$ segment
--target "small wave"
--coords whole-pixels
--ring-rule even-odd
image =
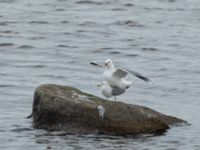
[[[186,92],[183,90],[181,90],[177,88],[172,88],[168,89],[169,92],[180,93]]]
[[[39,68],[43,68],[47,66],[45,65],[28,65],[30,66],[25,66],[28,67]]]
[[[47,37],[43,36],[39,36],[37,37],[30,37],[29,39],[33,40],[44,39]]]
[[[72,61],[74,60],[67,62],[70,64],[75,64],[76,62],[77,61]]]
[[[33,49],[34,47],[30,45],[22,45],[17,48],[24,49]]]
[[[11,132],[19,132],[28,131],[32,131],[34,129],[30,128],[19,128],[11,130]]]
[[[39,65],[12,65],[18,68],[45,68],[47,66],[45,65],[41,65],[37,64]]]
[[[77,46],[73,46],[61,44],[57,45],[57,47],[64,48],[77,48]]]
[[[106,47],[105,48],[101,48],[93,50],[94,53],[98,53],[109,50],[112,50],[114,48]]]
[[[94,53],[99,53],[103,52],[102,49],[97,49],[92,52]]]
[[[175,2],[176,0],[164,0],[164,1],[162,0],[162,2]],[[160,0],[161,1],[161,0]]]
[[[57,46],[60,47],[65,47],[63,48],[68,47],[70,46],[66,45],[60,44],[60,45]]]
[[[0,129],[0,132],[5,132],[7,130],[4,130]]]
[[[1,0],[0,3],[11,3],[15,1],[16,0]]]
[[[127,9],[121,8],[113,8],[112,11],[125,11]]]
[[[7,76],[9,74],[4,73],[0,73],[0,76]],[[0,63],[0,65],[1,67],[2,63]],[[7,64],[2,64],[4,65],[5,65]]]
[[[131,27],[142,27],[144,26],[135,21],[129,20],[125,20],[127,21],[118,21],[114,24],[121,25],[125,25]]]
[[[95,53],[99,53],[107,51],[111,54],[120,54],[121,52],[113,50],[114,48],[109,47],[106,47],[102,48],[96,49],[91,52]],[[109,51],[112,50],[114,51]]]
[[[125,4],[124,5],[124,6],[129,7],[133,7],[135,5],[131,3],[127,3]]]
[[[111,51],[108,53],[116,55],[117,54],[121,54],[121,52],[117,51]]]
[[[110,50],[114,48],[109,47],[103,47],[105,48],[101,48],[101,50]]]
[[[73,33],[68,32],[64,32],[61,34],[67,35],[71,35]]]
[[[120,40],[122,41],[127,41],[129,42],[132,41],[130,42],[135,41],[135,39],[129,38],[125,39],[127,38]]]
[[[0,31],[1,33],[8,34],[13,33],[14,34],[18,34],[18,32],[14,32],[9,30],[3,30],[5,31]]]
[[[66,24],[70,22],[66,20],[62,20],[64,21],[61,21],[61,23]]]
[[[15,44],[13,43],[0,43],[0,47],[2,47],[13,46]]]
[[[163,68],[163,67],[157,70],[162,71],[166,71],[167,69],[168,68]]]
[[[79,24],[79,26],[90,26],[96,24],[94,22],[90,21],[86,21],[83,23]]]
[[[62,11],[66,10],[62,8],[58,8],[58,9],[55,10],[57,11]]]
[[[171,43],[167,45],[174,47],[178,47],[181,46],[177,43]],[[171,36],[174,37],[178,37],[176,36]]]
[[[160,21],[155,21],[156,24],[162,24],[164,22]]]
[[[0,83],[0,87],[4,88],[3,87],[5,88],[6,87],[17,87],[14,85],[1,85]]]
[[[0,26],[5,26],[9,24],[5,22],[0,22]]]
[[[184,11],[186,10],[182,8],[178,8],[175,10],[180,11]]]
[[[132,57],[136,57],[140,55],[136,54],[126,54],[125,56]]]
[[[2,21],[4,22],[0,22],[1,27],[2,26],[5,26],[9,24],[15,24],[19,22],[13,21]]]
[[[57,75],[38,75],[38,77],[52,78],[63,79],[67,78],[65,76]]]
[[[86,30],[77,30],[78,33],[82,33],[87,32]]]
[[[84,0],[76,2],[78,4],[89,4],[98,5],[102,5],[104,3],[98,2],[96,2],[87,0]]]
[[[30,21],[29,24],[48,24],[48,22],[46,21]]]
[[[154,48],[149,47],[151,48],[149,48],[145,47],[141,49],[144,51],[158,51],[158,49]]]

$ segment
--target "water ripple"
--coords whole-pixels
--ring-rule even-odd
[[[12,132],[20,132],[29,131],[33,131],[33,129],[31,128],[18,128],[10,130]]]
[[[49,24],[49,22],[47,21],[30,21],[29,24]]]
[[[16,1],[17,0],[1,0],[0,3],[12,3]]]
[[[5,31],[0,31],[0,33],[9,34],[13,33],[14,34],[19,34],[19,32],[8,30],[3,30]]]
[[[4,85],[0,84],[0,87],[4,88],[7,87],[17,87],[14,85]]]
[[[149,47],[145,47],[141,49],[144,51],[151,51],[154,52],[159,50],[157,48]]]
[[[78,1],[75,3],[80,4],[88,4],[86,5],[90,4],[97,5],[102,5],[103,3],[102,2],[98,2],[86,0],[81,0],[83,1]]]
[[[121,54],[121,52],[119,51],[110,51],[109,53],[114,55]]]
[[[64,20],[62,21],[61,22],[61,23],[66,24],[70,23],[68,22],[70,21]]]
[[[125,56],[130,57],[138,57],[140,55],[138,54],[125,54]]]
[[[144,26],[135,21],[129,20],[125,20],[127,21],[118,21],[113,24],[120,25],[124,25],[122,26],[126,25],[124,26],[135,27],[142,27]]]
[[[123,5],[127,7],[131,7],[136,6],[134,4],[130,3],[126,3]]]
[[[13,43],[0,43],[0,47],[4,47],[13,46],[15,44]]]
[[[17,48],[24,49],[33,49],[34,47],[35,46],[27,45],[22,45]]]

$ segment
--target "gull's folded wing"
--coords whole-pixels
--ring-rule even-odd
[[[125,77],[128,73],[126,70],[122,69],[118,68],[120,69],[117,69],[114,73],[113,71],[113,76],[118,77],[116,78],[121,78]]]

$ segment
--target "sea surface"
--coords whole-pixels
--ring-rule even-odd
[[[43,150],[47,149],[60,150],[64,149],[69,150],[77,149],[92,150],[96,149],[109,150],[200,150],[200,45],[200,0],[0,0],[0,150],[7,150],[24,149],[29,150]],[[127,78],[135,84],[124,94],[118,97],[118,100],[123,102],[146,106],[163,113],[181,118],[187,121],[192,125],[174,127],[169,130],[163,135],[159,136],[143,135],[135,137],[121,137],[101,135],[67,135],[62,132],[50,132],[32,128],[32,120],[24,118],[31,114],[32,108],[33,96],[35,88],[41,84],[50,83],[72,86],[92,94],[103,97],[96,85],[102,81],[102,75],[103,69],[88,64],[92,61],[102,63],[108,58],[112,59],[114,63],[138,72],[148,77],[152,80],[153,84],[146,83],[135,77],[130,76]]]

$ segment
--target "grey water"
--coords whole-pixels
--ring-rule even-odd
[[[200,0],[99,0],[0,0],[0,121],[0,149],[10,150],[15,149],[25,149],[29,150],[34,149],[68,149],[87,149],[92,150],[97,149],[114,150],[112,149],[157,150],[199,150],[200,148],[200,98],[200,79]],[[50,83],[73,86],[83,91],[103,97],[96,85],[103,80],[101,74],[103,70],[90,65],[90,61],[103,62],[108,58],[112,59],[115,63],[141,73],[151,79],[154,84],[147,84],[137,78],[129,76],[129,80],[134,82],[133,86],[124,94],[118,97],[120,101],[149,107],[163,113],[181,118],[188,121],[191,125],[185,126],[174,127],[167,131],[164,135],[158,136],[119,137],[102,135],[66,135],[61,132],[50,132],[32,128],[32,120],[24,118],[31,113],[34,89],[41,84]]]

